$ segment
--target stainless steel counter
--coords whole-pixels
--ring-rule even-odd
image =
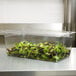
[[[4,48],[0,48],[0,72],[5,72],[10,71],[8,72],[13,71],[13,72],[16,71],[76,71],[76,48],[72,48],[71,52],[70,57],[67,58],[61,61],[58,62],[58,63],[43,61],[35,60],[23,58],[14,57],[10,56],[7,56],[6,51],[6,49]]]

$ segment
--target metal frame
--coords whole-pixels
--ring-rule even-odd
[[[76,31],[76,13],[75,15],[76,11],[76,0],[72,0],[71,2],[72,6],[70,7],[72,7],[71,12],[71,29],[70,27],[71,31]]]
[[[64,4],[64,19],[63,30],[66,31],[72,31],[76,32],[76,13],[75,15],[76,11],[76,0],[63,0]],[[73,37],[72,46],[74,46],[75,48],[76,44],[76,35],[75,33]]]
[[[64,6],[64,19],[63,30],[68,31],[70,30],[69,19],[69,11],[70,13],[69,9],[70,11],[69,6],[69,2],[71,1],[67,0],[63,0]]]
[[[76,32],[76,13],[75,15],[76,11],[76,0],[71,0],[71,21],[70,30]],[[76,48],[76,34],[74,34],[73,39],[73,46],[75,46]]]
[[[64,19],[63,30],[68,31],[76,31],[75,27],[76,29],[76,20],[75,22],[76,18],[76,14],[75,16],[76,10],[76,0],[63,0],[64,4]]]

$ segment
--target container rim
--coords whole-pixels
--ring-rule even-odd
[[[0,30],[0,34],[2,35],[3,34],[5,36],[20,35],[30,35],[43,36],[47,36],[60,37],[69,37],[71,35],[76,33],[76,32],[66,31],[57,31],[43,30],[31,30],[33,31],[30,30],[26,31],[22,30],[24,31],[20,30]]]

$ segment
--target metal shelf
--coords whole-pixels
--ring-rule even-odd
[[[76,69],[76,59],[75,61],[76,55],[76,48],[74,48],[71,50],[71,54],[70,57],[67,58],[57,63],[51,62],[42,61],[29,59],[23,58],[14,57],[10,56],[7,56],[6,51],[6,49],[4,48],[0,48],[0,72],[8,72],[12,71],[10,72],[21,71],[73,71],[71,70],[75,71]]]

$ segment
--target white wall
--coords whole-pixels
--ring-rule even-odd
[[[0,0],[0,30],[11,29],[20,29],[25,26],[30,25],[30,29],[31,28],[43,29],[60,31],[62,30],[63,20],[64,17],[62,16],[64,15],[63,12],[63,0]],[[18,24],[20,23],[26,23],[24,24]],[[9,23],[11,24],[8,24]],[[15,23],[17,24],[14,24]]]
[[[63,0],[0,0],[0,23],[63,23]]]

